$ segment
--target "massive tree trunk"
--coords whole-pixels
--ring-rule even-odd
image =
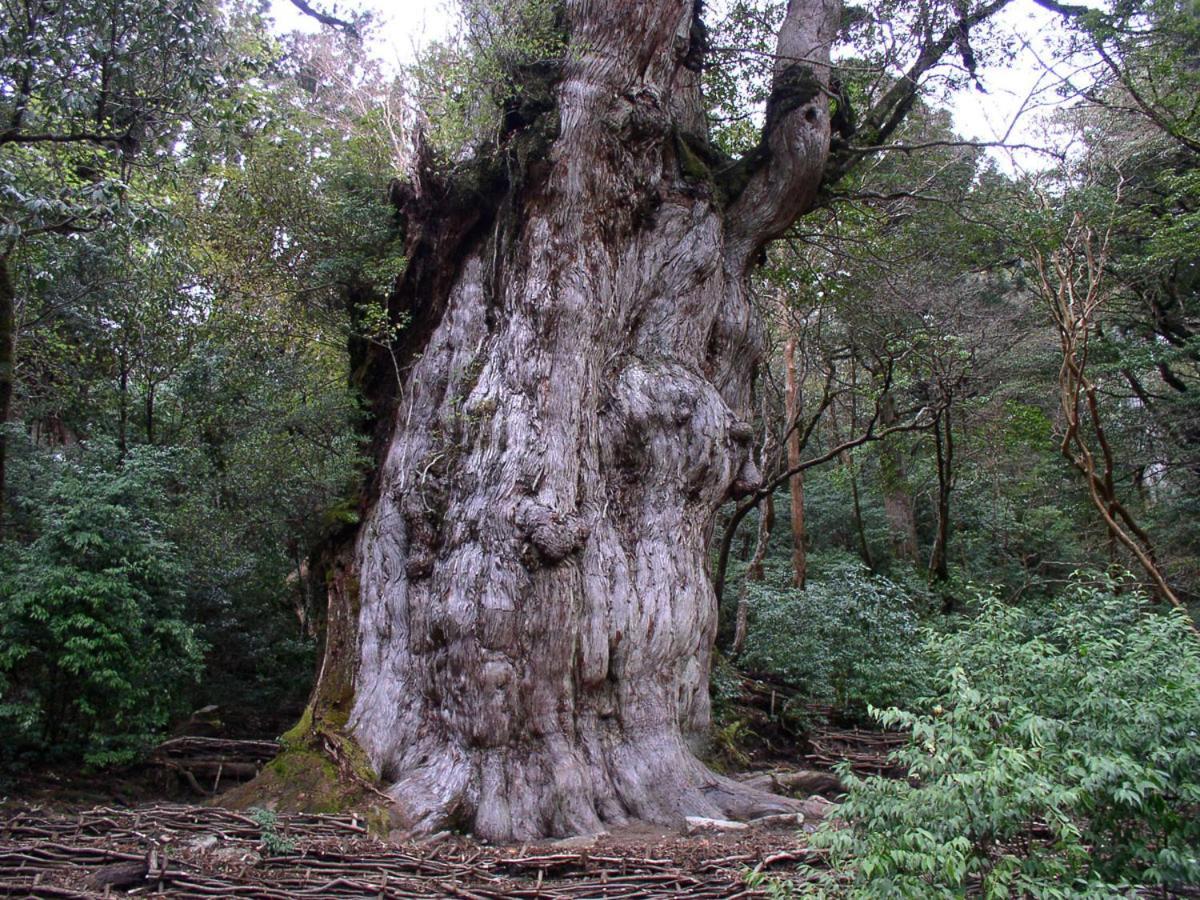
[[[495,171],[475,196],[424,168],[396,196],[408,219],[409,267],[392,299],[393,311],[411,316],[384,452],[360,529],[332,571],[329,647],[314,698],[314,712],[352,736],[370,759],[405,828],[422,832],[452,821],[494,841],[590,832],[633,819],[675,824],[685,815],[749,816],[788,804],[710,773],[693,754],[709,723],[708,673],[717,606],[705,566],[716,509],[729,497],[756,486],[748,408],[761,339],[747,296],[747,276],[763,245],[812,206],[828,152],[827,59],[839,12],[836,0],[792,0],[780,37],[774,86],[759,152],[729,167],[708,146],[699,93],[700,29],[693,0],[568,0],[565,16],[569,47],[544,112],[510,116]]]

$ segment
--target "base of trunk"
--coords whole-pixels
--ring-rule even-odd
[[[687,816],[746,820],[770,814],[797,811],[799,803],[733,781],[710,771],[680,742],[651,736],[609,748],[599,764],[591,764],[577,751],[549,742],[542,746],[484,750],[467,760],[439,754],[425,767],[406,773],[385,790],[395,803],[407,830],[417,835],[450,827],[462,828],[491,841],[531,840],[589,834],[638,822],[681,828]]]
[[[682,829],[687,817],[746,820],[773,814],[801,811],[801,802],[715,774],[696,758],[682,740],[652,734],[610,747],[595,767],[581,753],[558,742],[482,750],[468,757],[444,750],[430,753],[426,765],[380,782],[353,740],[321,728],[310,728],[297,740],[303,722],[285,738],[285,749],[255,780],[221,796],[222,805],[238,808],[261,806],[286,812],[359,813],[373,831],[417,837],[447,829],[462,830],[496,843],[587,835],[642,822]]]
[[[386,834],[396,827],[397,813],[391,801],[376,786],[377,777],[361,748],[352,740],[314,719],[310,708],[295,727],[281,737],[282,752],[263,767],[254,779],[220,794],[215,802],[222,807],[237,809],[263,808],[285,812],[317,814],[357,814],[372,833]]]

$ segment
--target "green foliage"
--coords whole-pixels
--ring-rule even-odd
[[[1200,820],[1195,815],[1200,789],[1200,646],[1180,615],[1150,612],[1137,594],[1116,594],[1112,583],[1077,582],[1059,598],[1031,608],[1010,607],[989,596],[980,597],[978,615],[956,634],[931,634],[926,650],[937,671],[935,695],[912,710],[875,710],[879,723],[908,730],[912,740],[897,756],[909,769],[910,781],[849,777],[850,794],[839,813],[842,827],[828,827],[815,838],[853,878],[853,894],[867,896],[957,896],[969,888],[986,896],[1058,896],[1113,895],[1137,884],[1178,885],[1200,880]]]
[[[352,399],[320,361],[301,351],[281,351],[271,336],[234,327],[237,320],[230,316],[215,324],[208,341],[198,345],[171,385],[184,416],[176,440],[191,451],[172,528],[194,571],[189,583],[190,612],[208,643],[220,649],[207,658],[203,687],[195,703],[221,702],[226,720],[244,729],[267,732],[280,724],[258,725],[259,718],[285,717],[303,704],[312,670],[315,631],[323,608],[323,584],[307,573],[307,561],[325,538],[355,514],[351,498],[360,461],[360,439],[354,428],[358,413]]]
[[[208,116],[243,63],[227,44],[223,19],[212,0],[123,0],[102,4],[67,0],[61,3],[35,2],[0,7],[0,197],[0,238],[13,242],[22,237],[92,231],[118,211],[125,202],[132,158],[145,167],[161,162],[186,118],[194,125]]]
[[[805,591],[773,586],[786,583],[786,577],[747,584],[752,617],[745,652],[738,662],[749,670],[769,674],[798,687],[811,702],[831,704],[847,716],[864,715],[869,704],[882,705],[900,702],[917,695],[924,686],[919,655],[920,602],[913,595],[886,577],[871,574],[860,562],[843,555],[831,555],[814,565],[815,572]]]
[[[718,759],[738,768],[745,768],[750,762],[750,756],[745,749],[746,745],[757,740],[758,736],[745,721],[734,720],[716,728],[713,735],[714,750]]]
[[[763,871],[757,868],[744,870],[742,875],[747,887],[764,892],[766,896],[772,900],[786,900],[797,895],[792,884],[784,879]]]
[[[735,0],[726,7],[725,15],[712,23],[708,42],[713,47],[712,58],[719,64],[707,66],[703,73],[703,88],[713,141],[718,148],[732,156],[744,154],[752,150],[758,143],[761,124],[751,111],[763,112],[770,90],[770,81],[777,30],[786,6],[780,2],[759,3],[748,0]]]
[[[174,713],[217,702],[223,722],[236,733],[270,735],[298,712],[307,693],[323,611],[323,581],[309,569],[323,540],[356,518],[361,414],[345,378],[354,301],[377,308],[406,262],[385,185],[396,169],[396,89],[355,47],[323,35],[278,42],[264,35],[261,17],[251,6],[233,3],[220,15],[204,3],[160,5],[130,26],[129,40],[151,41],[154,23],[188,9],[200,75],[220,79],[199,97],[183,86],[170,107],[157,108],[153,146],[147,134],[136,165],[120,168],[120,199],[79,223],[87,228],[67,241],[49,233],[21,242],[11,265],[18,296],[19,356],[4,554],[32,566],[47,548],[47,499],[75,466],[89,471],[70,483],[113,473],[161,447],[173,449],[159,485],[167,501],[156,508],[156,537],[170,547],[178,606],[163,622],[182,621],[197,644],[208,646],[199,679],[165,677],[155,702]],[[107,727],[132,749],[165,726],[170,716],[156,710],[140,724],[117,718]],[[75,158],[41,146],[49,185]],[[53,741],[35,722],[20,732],[30,752]],[[90,14],[122,16],[145,5],[122,0]],[[83,738],[62,739],[58,747],[66,757],[92,750]],[[23,192],[42,190],[32,171],[11,168]],[[377,318],[370,338],[394,339],[399,326]],[[163,64],[171,57],[144,53],[138,64]],[[51,47],[45,66],[74,48]],[[62,15],[85,15],[82,6],[68,3]],[[131,644],[130,655],[155,654]],[[0,163],[15,158],[3,144]],[[71,462],[50,465],[53,453]],[[21,694],[26,710],[38,704]]]
[[[506,116],[528,121],[542,109],[552,106],[549,87],[559,72],[567,51],[563,0],[465,0],[461,4],[461,18],[454,36],[428,47],[411,71],[415,95],[430,124],[426,136],[431,148],[444,159],[458,160],[477,148],[495,142],[504,128]]]
[[[741,696],[741,677],[737,669],[724,655],[716,654],[710,674],[710,695],[714,720],[719,723],[725,722],[734,711],[735,707]]]
[[[294,852],[296,845],[294,840],[279,834],[277,829],[278,823],[278,817],[273,811],[262,808],[254,807],[249,810],[252,819],[261,828],[261,842],[265,851],[272,856],[279,856],[288,855]]]
[[[56,469],[46,495],[37,505],[38,537],[26,546],[9,544],[0,577],[0,725],[6,730],[5,749],[18,752],[41,744],[52,753],[83,752],[90,763],[102,764],[126,760],[178,711],[182,688],[199,674],[203,648],[183,616],[187,572],[177,547],[164,536],[167,499],[166,484],[173,464],[169,453],[147,449],[134,452],[119,466],[43,460]]]

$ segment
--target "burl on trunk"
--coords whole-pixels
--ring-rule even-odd
[[[706,571],[707,545],[718,506],[759,478],[751,457],[750,388],[761,341],[747,296],[747,275],[762,247],[812,205],[830,147],[826,97],[829,51],[840,10],[836,0],[791,0],[779,38],[774,84],[759,150],[734,164],[709,147],[698,82],[703,34],[693,0],[567,0],[564,15],[568,48],[542,109],[516,110],[507,120],[494,177],[478,195],[423,166],[394,194],[406,217],[409,266],[392,298],[393,312],[411,315],[401,381],[389,404],[389,430],[362,525],[332,567],[328,648],[310,713],[351,737],[365,752],[403,827],[418,833],[453,823],[494,841],[587,833],[634,819],[676,824],[685,815],[744,817],[788,808],[789,802],[710,773],[691,751],[709,725],[708,673],[717,607]]]

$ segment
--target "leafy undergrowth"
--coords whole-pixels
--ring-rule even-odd
[[[1150,611],[1142,597],[1081,583],[1035,609],[1008,606],[991,597],[981,598],[976,616],[956,633],[931,635],[925,652],[935,667],[937,692],[911,709],[874,710],[878,722],[911,735],[896,757],[910,772],[908,781],[844,774],[849,793],[839,811],[840,822],[814,835],[813,844],[827,849],[854,896],[925,897],[962,895],[1059,897],[1120,896],[1148,887],[1177,892],[1200,885],[1200,643],[1181,615]]]

